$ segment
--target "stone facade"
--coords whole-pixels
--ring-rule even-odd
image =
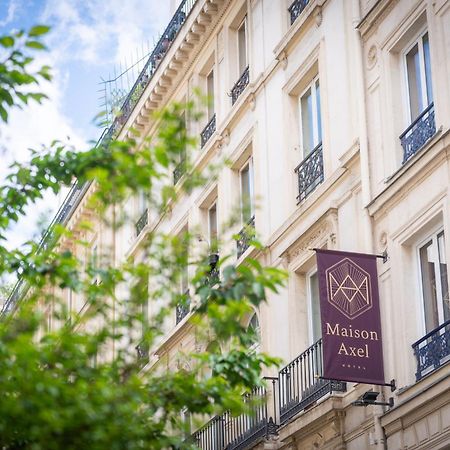
[[[153,134],[156,126],[149,114],[172,100],[190,99],[195,85],[214,94],[214,111],[209,111],[202,124],[190,126],[190,132],[202,138],[192,160],[198,168],[226,156],[232,166],[223,169],[217,181],[190,196],[181,198],[159,227],[177,234],[186,226],[208,232],[209,211],[215,204],[219,236],[225,240],[240,229],[224,230],[224,221],[239,204],[244,177],[255,204],[252,220],[266,250],[263,254],[241,246],[237,263],[251,254],[266,263],[289,271],[288,287],[256,311],[261,333],[261,350],[282,358],[286,365],[269,384],[267,419],[274,419],[269,428],[264,421],[253,435],[251,426],[231,443],[216,442],[202,447],[208,450],[223,448],[324,449],[450,449],[450,339],[448,281],[450,182],[450,1],[442,0],[197,0],[147,83],[142,96],[128,113],[118,136],[125,136],[136,128],[142,137]],[[378,265],[386,380],[396,379],[396,392],[381,386],[330,384],[317,377],[319,369],[304,361],[320,356],[314,247],[380,254],[387,251],[388,259]],[[187,317],[175,316],[162,343],[152,351],[146,371],[154,365],[163,371],[190,365],[176,356],[180,349],[199,346]],[[139,261],[142,238],[158,221],[134,200],[126,206],[136,218],[136,227],[127,227],[114,236],[116,261],[132,256]],[[380,398],[394,397],[394,407],[376,406],[358,407],[351,404],[371,387],[381,393]],[[75,230],[84,217],[84,205],[92,187],[80,193],[68,216],[68,226]],[[89,238],[99,249],[112,241],[112,232],[99,227]],[[293,396],[292,376],[306,383]],[[83,308],[73,299],[73,308]]]

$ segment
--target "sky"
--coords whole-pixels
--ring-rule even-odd
[[[0,145],[4,149],[0,155],[0,179],[4,178],[8,166],[15,160],[26,161],[29,148],[37,149],[47,145],[55,138],[81,149],[85,149],[99,138],[102,130],[94,125],[94,117],[101,112],[101,80],[107,80],[135,61],[143,53],[147,53],[169,22],[172,0],[0,0],[0,36],[19,29],[27,29],[36,24],[51,25],[51,31],[45,40],[49,51],[41,54],[36,61],[37,65],[49,64],[52,68],[53,81],[40,87],[50,98],[42,104],[12,112],[7,126],[0,125]],[[17,246],[36,234],[36,222],[43,220],[50,221],[62,199],[46,197],[45,201],[30,210],[27,218],[12,230],[8,238],[11,244]]]

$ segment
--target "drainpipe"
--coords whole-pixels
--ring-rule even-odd
[[[373,234],[373,223],[372,218],[369,214],[367,206],[370,202],[372,198],[370,179],[370,167],[367,125],[365,85],[364,69],[363,48],[363,44],[360,32],[357,27],[361,19],[360,0],[352,0],[352,10],[353,42],[355,58],[355,67],[357,75],[356,82],[357,107],[360,153],[361,189],[363,212],[363,218],[364,228],[366,232],[367,245],[366,250],[370,253],[376,253]],[[375,439],[376,448],[379,450],[387,450],[387,445],[386,438],[384,430],[381,424],[381,417],[384,413],[383,407],[375,405],[373,412]],[[379,386],[372,386],[373,391],[379,389]]]

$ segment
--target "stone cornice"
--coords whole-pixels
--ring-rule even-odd
[[[134,137],[133,129],[143,135],[150,128],[152,113],[164,106],[171,96],[203,47],[211,32],[219,22],[230,0],[199,0],[197,5],[193,9],[179,34],[171,45],[167,53],[164,57],[129,118],[119,134],[119,139]]]

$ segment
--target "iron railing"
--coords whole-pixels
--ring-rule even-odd
[[[177,165],[173,171],[173,184],[176,185],[179,181],[186,171],[186,160],[183,156],[183,158]]]
[[[201,133],[201,148],[203,148],[216,130],[216,114],[214,114]]]
[[[194,6],[197,0],[183,0],[155,46],[142,70],[124,101],[118,115],[110,127],[105,140],[106,144],[117,135],[120,130],[130,116],[134,108],[156,71],[165,55],[168,51]]]
[[[190,311],[190,300],[189,289],[184,292],[183,296],[183,300],[179,302],[176,306],[176,324],[180,323],[189,313]]]
[[[435,116],[434,107],[434,103],[431,103],[417,118],[400,136],[401,144],[403,148],[403,164],[407,161],[431,139],[436,132]]]
[[[142,231],[144,228],[144,227],[148,225],[148,209],[145,209],[145,210],[141,216],[135,224],[136,236],[139,236]]]
[[[247,224],[238,234],[238,238],[236,242],[237,252],[237,258],[239,259],[245,252],[249,248],[251,239],[254,237],[252,231],[255,227],[255,216],[252,216]]]
[[[244,450],[253,446],[263,438],[276,434],[277,430],[274,419],[269,412],[268,392],[265,387],[260,386],[254,389],[251,393],[244,395],[244,401],[247,405],[250,413],[234,416],[229,411],[213,418],[208,423],[193,434],[191,439],[196,446],[203,450]]]
[[[291,26],[303,11],[309,2],[309,0],[295,0],[288,9],[290,16],[290,20]]]
[[[148,60],[122,105],[117,116],[109,127],[105,129],[97,142],[96,147],[108,145],[112,139],[116,137],[122,127],[129,118],[134,107],[137,103],[146,87],[147,87],[161,61],[175,39],[187,18],[198,0],[182,0],[174,15],[155,46]],[[54,243],[53,228],[56,223],[65,223],[68,219],[84,193],[91,183],[83,183],[75,182],[52,222],[46,231],[41,241],[39,248],[47,248]],[[0,314],[2,315],[11,311],[17,303],[23,297],[24,285],[22,279],[19,279],[3,306]]]
[[[136,346],[137,360],[139,364],[143,366],[144,365],[149,362],[149,344],[143,341]]]
[[[323,157],[322,143],[319,143],[295,169],[295,172],[298,177],[298,187],[299,193],[297,197],[298,204],[302,201],[324,180]]]
[[[419,340],[411,345],[412,346],[417,362],[416,381],[418,381],[428,374],[436,370],[450,360],[450,320],[448,320],[441,325],[427,334]]]
[[[327,380],[320,378],[323,374],[322,340],[320,339],[301,354],[279,372],[280,425],[285,423],[291,418],[304,409],[325,395],[334,391],[346,391],[346,383],[341,381]]]
[[[231,91],[232,106],[236,102],[239,97],[249,83],[249,66],[247,66],[244,70],[240,77],[233,87]]]

